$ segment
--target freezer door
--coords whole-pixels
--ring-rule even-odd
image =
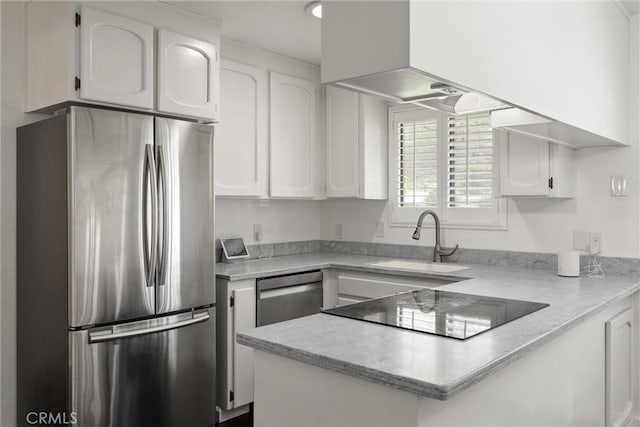
[[[137,318],[154,314],[155,291],[153,282],[154,226],[157,218],[153,196],[155,177],[153,139],[153,117],[92,108],[72,107],[70,119],[71,136],[69,141],[70,237],[70,253],[69,323],[71,327],[106,323]]]
[[[110,327],[70,332],[71,412],[75,412],[78,426],[107,427],[171,427],[178,426],[207,427],[215,424],[215,308],[211,309],[174,315]]]
[[[159,314],[213,303],[215,299],[215,285],[214,268],[215,264],[214,221],[213,127],[182,121],[156,117],[156,154],[158,165],[160,227],[156,309]]]

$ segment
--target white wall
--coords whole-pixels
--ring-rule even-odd
[[[632,59],[630,76],[631,90],[630,111],[631,123],[629,147],[584,149],[577,152],[577,196],[572,200],[512,199],[508,201],[508,231],[453,230],[443,230],[444,244],[452,246],[457,243],[466,248],[495,249],[550,253],[573,248],[573,230],[599,231],[603,233],[602,254],[609,256],[640,257],[640,160],[638,86],[640,75],[638,68],[638,29],[639,15],[632,17],[632,29],[630,55]],[[389,227],[389,203],[385,202],[351,200],[347,201],[333,200],[323,203],[322,226],[322,238],[335,239],[335,224],[344,224],[345,240],[406,244],[433,245],[433,233],[426,231],[419,243],[411,239],[412,229],[404,227]],[[627,197],[611,197],[609,193],[609,176],[622,173],[627,177],[628,193]],[[375,238],[378,221],[385,221],[385,238]]]
[[[216,197],[216,238],[242,236],[248,244],[258,243],[253,238],[253,224],[262,224],[263,239],[260,243],[269,243],[319,239],[321,235],[321,227],[322,201],[266,200],[245,200]],[[323,102],[322,89],[320,85],[320,68],[314,65],[230,40],[222,39],[221,57],[243,63],[316,82],[317,88],[316,123],[318,141],[324,141]],[[322,163],[323,150],[320,143],[316,154]],[[325,179],[321,175],[318,183],[322,185]],[[324,173],[324,166],[319,170]]]
[[[321,238],[322,201],[256,200],[236,200],[216,198],[216,209],[215,228],[216,238],[235,237],[242,237],[247,244],[286,242],[291,241],[316,240]],[[259,242],[255,241],[253,234],[253,224],[261,224],[263,231],[263,240]]]
[[[1,49],[2,53],[1,70],[1,112],[0,177],[0,235],[1,239],[0,252],[0,278],[1,282],[0,297],[0,340],[1,344],[0,364],[1,415],[0,425],[9,427],[16,425],[16,402],[15,398],[16,388],[16,349],[15,345],[16,305],[16,235],[15,231],[16,213],[16,127],[41,119],[45,116],[35,114],[23,115],[23,65],[24,61],[23,48],[24,41],[23,36],[24,7],[22,2],[0,2],[1,14]]]

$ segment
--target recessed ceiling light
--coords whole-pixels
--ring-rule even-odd
[[[317,1],[312,1],[305,6],[305,12],[310,14],[317,18],[322,18],[322,6],[321,2],[316,0]]]

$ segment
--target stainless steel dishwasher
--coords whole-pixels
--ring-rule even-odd
[[[257,326],[262,326],[309,315],[319,313],[322,307],[323,299],[323,289],[322,284],[323,274],[320,270],[302,273],[271,277],[257,280],[256,308],[257,312]]]

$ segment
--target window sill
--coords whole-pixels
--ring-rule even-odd
[[[506,218],[504,222],[490,223],[450,223],[441,221],[441,229],[450,229],[473,230],[507,231],[507,228]],[[390,221],[389,227],[394,228],[416,228],[416,222],[403,221],[399,221]],[[425,223],[422,228],[434,228],[433,222]]]

